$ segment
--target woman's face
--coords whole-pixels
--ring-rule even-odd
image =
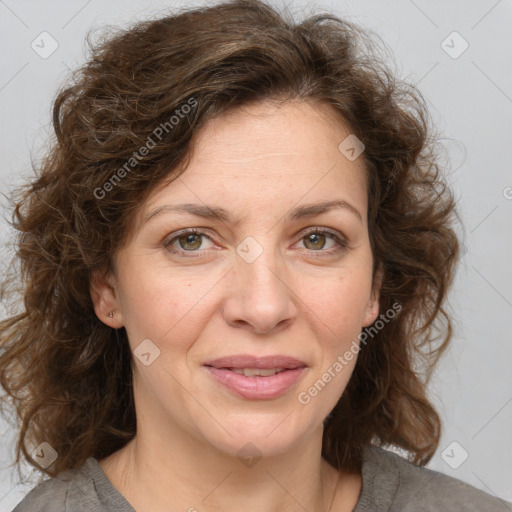
[[[337,147],[351,133],[328,107],[293,101],[278,107],[267,101],[211,120],[197,136],[195,152],[184,174],[154,192],[138,212],[137,227],[128,244],[116,256],[115,292],[101,291],[104,302],[95,300],[97,311],[106,324],[126,327],[136,364],[134,379],[138,426],[160,439],[180,436],[234,455],[249,442],[252,449],[266,455],[278,454],[297,445],[322,429],[322,423],[344,391],[357,359],[338,359],[357,344],[361,328],[372,323],[378,315],[378,292],[372,294],[372,261],[367,224],[367,195],[362,157],[350,162]],[[109,309],[116,309],[114,320],[106,318]],[[317,205],[333,202],[339,205],[327,209]]]

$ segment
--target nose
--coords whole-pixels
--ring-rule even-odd
[[[265,334],[278,331],[292,324],[297,315],[297,309],[296,305],[297,297],[293,289],[293,284],[288,282],[290,279],[284,263],[269,250],[264,250],[255,261],[249,263],[241,257],[237,256],[233,270],[229,273],[228,294],[223,304],[223,316],[227,324],[234,327],[247,329],[256,334]]]

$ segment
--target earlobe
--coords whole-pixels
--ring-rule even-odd
[[[91,272],[90,277],[90,293],[95,312],[100,321],[112,328],[119,328],[123,326],[123,321],[122,314],[118,298],[116,295],[115,284],[110,275],[108,275],[103,271],[98,269]]]
[[[380,292],[382,284],[383,278],[383,272],[380,266],[376,272],[375,277],[373,282],[371,298],[367,305],[363,321],[363,327],[369,326],[378,318],[380,307]]]
[[[364,327],[370,326],[377,318],[379,313],[379,302],[378,298],[373,298],[373,296],[368,304],[365,313],[362,325]]]

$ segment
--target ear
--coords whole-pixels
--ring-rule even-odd
[[[381,285],[382,287],[383,273],[382,268],[379,266],[376,272],[373,280],[371,297],[365,309],[362,326],[365,327],[370,326],[377,318],[379,314],[379,304]]]
[[[118,296],[116,294],[116,284],[112,273],[106,273],[104,269],[96,269],[90,273],[90,292],[95,312],[100,321],[113,328],[118,329],[124,325],[123,317]],[[113,311],[113,318],[108,315]]]

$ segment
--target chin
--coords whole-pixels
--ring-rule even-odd
[[[253,414],[240,414],[225,420],[216,432],[203,432],[203,436],[212,446],[221,451],[237,458],[248,456],[260,456],[270,457],[280,455],[292,449],[318,428],[322,428],[322,423],[307,426],[297,422],[301,411],[283,412],[276,414],[269,413]]]

